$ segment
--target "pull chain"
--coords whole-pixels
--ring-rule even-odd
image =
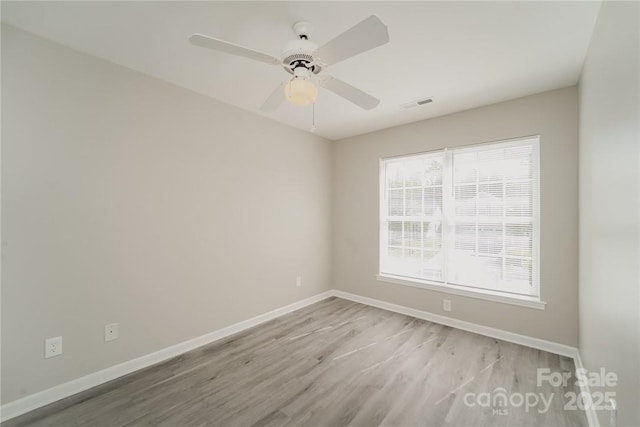
[[[317,128],[315,124],[315,101],[312,105],[312,121],[311,132],[315,132]]]

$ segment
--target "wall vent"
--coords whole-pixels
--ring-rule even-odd
[[[430,96],[429,98],[425,98],[417,100],[402,104],[400,105],[404,108],[407,109],[423,105],[428,104],[433,102],[433,100]]]

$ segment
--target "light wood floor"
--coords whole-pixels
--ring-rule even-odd
[[[575,371],[571,359],[336,298],[330,298],[233,336],[6,422],[2,427],[17,426],[321,426],[587,426],[584,412],[563,410],[565,392],[579,392],[572,384],[566,388],[536,387],[536,367],[547,367],[554,371]],[[527,412],[523,407],[498,407],[508,412],[500,415],[490,407],[465,406],[466,393],[490,393],[500,387],[508,392],[554,394],[549,412],[540,414],[535,407]]]

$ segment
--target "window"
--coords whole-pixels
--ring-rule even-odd
[[[539,244],[539,137],[531,137],[511,141],[471,146],[381,160],[381,199],[380,274],[421,284],[439,285],[446,288],[486,293],[493,295],[539,300],[538,250]]]

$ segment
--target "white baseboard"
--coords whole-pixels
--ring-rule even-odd
[[[171,358],[260,324],[327,298],[333,296],[430,321],[463,330],[573,358],[577,368],[582,365],[576,348],[553,342],[509,332],[395,304],[338,290],[330,290],[319,294],[204,335],[108,368],[36,393],[6,404],[0,407],[0,421],[5,421],[112,380]],[[599,427],[596,415],[587,413],[591,427]],[[591,420],[595,417],[595,423]]]
[[[137,358],[76,379],[8,403],[0,407],[0,421],[4,422],[10,419],[107,382],[133,372],[150,366],[247,329],[312,304],[333,296],[333,291],[330,290],[243,321],[218,330]]]
[[[577,348],[554,342],[531,337],[499,329],[489,327],[445,316],[411,308],[342,291],[334,290],[332,295],[345,299],[418,318],[486,336],[542,350],[567,357],[574,358],[577,353]]]
[[[592,404],[590,407],[584,409],[588,420],[589,427],[600,427],[599,420],[595,409]],[[580,354],[577,350],[574,360],[576,370],[581,369],[585,369],[580,356]],[[585,384],[580,384],[580,392],[592,397],[589,386],[586,382]]]

